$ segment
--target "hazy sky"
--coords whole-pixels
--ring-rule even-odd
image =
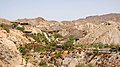
[[[92,15],[96,15],[112,13],[120,13],[120,0],[0,0],[0,17],[8,19],[13,20],[20,18],[27,18],[42,17],[49,20],[59,20],[57,21],[66,20],[73,20],[88,16]]]

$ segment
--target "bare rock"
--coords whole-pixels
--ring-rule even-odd
[[[5,67],[17,67],[17,65],[20,65],[22,61],[21,62],[22,56],[21,58],[20,54],[15,45],[13,42],[5,38],[0,38],[0,66]]]

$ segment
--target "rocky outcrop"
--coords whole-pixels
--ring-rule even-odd
[[[101,24],[99,25],[95,28],[88,34],[83,38],[82,37],[79,41],[79,43],[83,43],[82,44],[84,43],[85,44],[98,43],[100,42],[104,44],[120,44],[120,32],[118,28],[119,28],[119,24],[118,24],[115,22],[111,21],[107,22],[111,24],[109,25]]]
[[[3,67],[16,67],[21,64],[22,60],[21,62],[22,57],[20,55],[19,51],[17,49],[15,44],[11,41],[5,38],[0,38],[0,66]]]
[[[19,32],[21,31],[14,30],[10,30],[10,33],[8,33],[4,30],[0,30],[0,67],[24,67],[25,66],[25,62],[24,59],[22,63],[22,57],[20,53],[17,48],[19,48],[17,47],[21,44],[24,44],[28,42],[29,42],[28,39],[21,35],[23,34]],[[27,67],[32,66],[32,64],[28,63]],[[23,64],[23,65],[20,64],[24,63]]]
[[[21,44],[31,43],[30,42],[25,36],[22,35],[24,35],[21,31],[17,30],[11,30],[10,33],[7,34],[7,38],[15,43],[20,45]]]

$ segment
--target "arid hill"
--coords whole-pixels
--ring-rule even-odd
[[[84,65],[84,67],[90,67],[90,65],[93,67],[119,67],[120,65],[120,52],[119,54],[120,48],[120,14],[115,13],[111,13],[111,14],[91,16],[84,18],[76,20],[70,21],[62,21],[60,22],[52,20],[47,20],[41,17],[26,19],[28,18],[22,19],[18,19],[14,21],[7,20],[2,18],[0,18],[0,67],[49,67],[79,67],[80,65]]]
[[[67,36],[72,35],[78,38],[79,38],[80,42],[79,40],[79,43],[84,43],[89,44],[94,43],[98,43],[100,42],[106,44],[119,44],[120,42],[119,35],[120,37],[119,29],[120,31],[120,14],[117,14],[113,13],[111,14],[102,15],[98,16],[99,15],[95,16],[91,16],[87,17],[84,19],[80,19],[72,21],[65,21],[59,22],[55,21],[51,22],[53,21],[48,21],[42,18],[38,17],[39,18],[27,19],[19,19],[16,21],[21,22],[27,22],[36,27],[36,29],[45,30],[51,31],[58,30],[60,31],[58,33],[62,34],[63,36]],[[74,31],[75,32],[70,32],[70,31]],[[79,34],[74,34],[74,33],[78,33]]]

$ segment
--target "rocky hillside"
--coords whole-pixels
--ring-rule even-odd
[[[90,16],[85,18],[72,21],[60,21],[62,22],[54,21],[50,21],[40,17],[36,18],[26,19],[28,18],[22,19],[17,19],[16,21],[12,21],[1,18],[0,19],[0,67],[119,67],[120,65],[120,38],[120,14],[105,14],[107,15],[94,16]]]

